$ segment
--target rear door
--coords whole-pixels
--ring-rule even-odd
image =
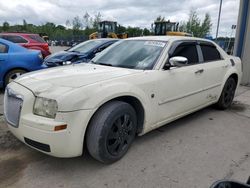
[[[220,95],[221,86],[223,81],[224,76],[230,64],[229,60],[224,60],[220,53],[216,47],[216,46],[211,43],[207,42],[200,42],[199,47],[201,53],[203,58],[202,68],[205,69],[203,73],[205,78],[204,80],[203,87],[206,98],[207,103],[212,102],[217,100]]]

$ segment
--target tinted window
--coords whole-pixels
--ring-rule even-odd
[[[199,62],[198,57],[197,48],[196,50],[196,45],[194,44],[188,44],[186,45],[181,45],[176,48],[172,56],[172,57],[176,56],[180,56],[185,57],[188,59],[188,64],[194,64]]]
[[[1,43],[0,44],[0,53],[6,53],[8,48],[7,46]]]
[[[201,45],[201,49],[203,54],[203,57],[205,62],[208,61],[213,61],[220,60],[221,58],[219,51],[217,50],[215,46],[207,45]]]
[[[46,43],[43,38],[42,38],[38,35],[29,35],[29,38],[37,42],[42,43]]]
[[[23,38],[19,36],[13,35],[3,35],[2,38],[10,41],[14,43],[27,43],[27,41]]]

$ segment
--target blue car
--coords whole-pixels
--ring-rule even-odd
[[[67,49],[67,50],[52,54],[45,58],[44,63],[47,67],[52,67],[64,65],[68,65],[74,63],[88,62],[93,58],[95,57],[95,54],[100,52],[112,44],[118,41],[118,39],[104,38],[106,39],[95,39],[86,41],[79,44],[71,48]]]
[[[40,51],[32,50],[27,49],[19,45],[3,39],[0,39],[0,88],[4,87],[10,82],[20,75],[30,71],[38,70],[42,68],[43,57]]]

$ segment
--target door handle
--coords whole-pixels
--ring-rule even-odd
[[[195,74],[200,74],[204,72],[204,69],[200,69],[196,71],[195,70]]]

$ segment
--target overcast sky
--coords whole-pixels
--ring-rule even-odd
[[[91,16],[99,12],[106,18],[114,18],[120,24],[126,26],[138,26],[143,28],[145,27],[150,28],[151,24],[159,14],[172,21],[187,21],[190,10],[192,9],[196,10],[202,19],[207,11],[212,17],[213,28],[211,34],[215,35],[218,14],[219,4],[219,0],[0,0],[0,24],[5,21],[7,21],[12,24],[21,24],[24,18],[28,23],[37,24],[41,24],[47,22],[52,22],[64,25],[67,19],[71,20],[73,17],[78,15],[82,18],[87,10]],[[220,36],[224,35],[231,36],[231,25],[236,24],[237,20],[239,5],[239,0],[223,0],[221,23],[219,33]]]

